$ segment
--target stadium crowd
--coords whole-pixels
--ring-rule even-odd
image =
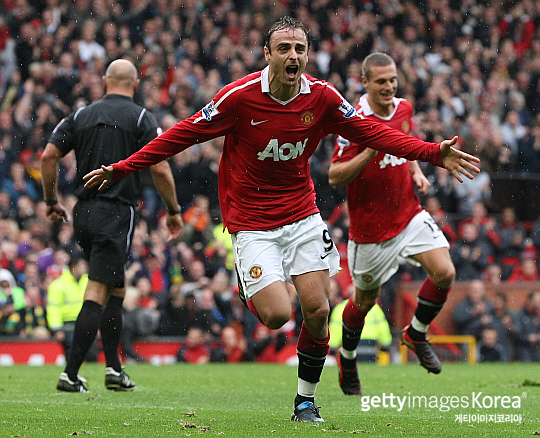
[[[263,40],[269,26],[283,15],[293,15],[310,27],[313,44],[306,73],[331,82],[354,105],[363,92],[360,60],[373,51],[387,52],[397,63],[401,95],[415,106],[413,135],[435,143],[459,134],[461,148],[481,158],[482,173],[459,184],[443,169],[422,165],[432,185],[422,202],[449,240],[458,280],[521,282],[538,280],[538,250],[540,246],[540,222],[524,225],[512,207],[495,205],[490,197],[492,172],[540,173],[540,3],[532,1],[428,0],[421,2],[389,0],[358,1],[184,0],[1,0],[0,5],[0,286],[1,333],[43,339],[63,329],[47,323],[47,290],[70,266],[70,259],[80,255],[70,223],[54,224],[46,218],[39,173],[40,154],[55,126],[69,113],[104,96],[101,78],[109,62],[122,56],[132,60],[140,72],[141,85],[134,100],[151,110],[164,130],[204,106],[224,84],[264,67]],[[221,223],[217,194],[217,175],[222,145],[220,139],[190,148],[170,159],[186,226],[180,239],[167,245],[163,206],[148,173],[131,251],[125,307],[124,354],[136,360],[143,360],[131,347],[135,338],[142,335],[185,335],[192,346],[178,353],[178,360],[201,362],[208,360],[243,360],[275,357],[299,327],[300,311],[280,334],[263,329],[238,298],[231,240]],[[327,176],[334,138],[323,140],[310,164],[321,214],[328,223],[346,268],[348,222],[344,191],[330,189]],[[74,207],[75,158],[69,154],[62,159],[58,187],[65,205]],[[350,280],[347,268],[335,278],[333,307],[346,297]],[[420,280],[426,274],[405,263],[394,281]],[[536,337],[536,358],[540,339],[540,309],[536,303],[528,328]],[[211,352],[197,346],[206,341],[219,341],[219,348]],[[293,289],[290,300],[297,306]]]

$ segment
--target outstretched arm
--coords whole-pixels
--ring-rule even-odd
[[[340,120],[338,116],[338,122],[334,125],[338,134],[352,142],[369,145],[370,148],[399,157],[403,157],[409,160],[421,160],[437,166],[446,168],[458,181],[462,182],[461,173],[469,178],[473,178],[471,172],[476,173],[480,170],[472,163],[478,163],[480,159],[451,147],[457,143],[458,137],[444,141],[439,144],[424,141],[403,133],[386,125],[358,117],[352,117],[346,121]]]

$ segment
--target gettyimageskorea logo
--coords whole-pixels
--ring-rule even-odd
[[[474,409],[474,414],[457,413],[455,421],[464,422],[521,422],[521,416],[514,411],[521,408],[523,399],[527,397],[527,392],[514,396],[486,395],[481,392],[473,392],[469,395],[459,396],[434,396],[414,395],[409,392],[407,395],[401,396],[384,393],[380,396],[373,396],[365,395],[360,398],[361,410],[365,412],[375,409],[394,409],[398,412],[408,409],[435,409],[441,412],[447,412],[455,410]],[[486,413],[477,413],[478,410],[486,410]]]

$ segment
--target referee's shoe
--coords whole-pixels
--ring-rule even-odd
[[[77,380],[73,381],[69,379],[67,373],[62,372],[60,376],[59,380],[57,384],[57,390],[64,392],[70,392],[89,393],[90,391],[85,387],[86,380],[78,375]]]
[[[110,390],[121,391],[130,391],[134,389],[136,385],[129,377],[122,368],[120,372],[115,371],[112,367],[106,367],[105,384],[106,388]]]

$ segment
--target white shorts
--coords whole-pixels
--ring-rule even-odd
[[[243,291],[246,299],[250,300],[254,294],[269,285],[277,281],[291,281],[291,277],[309,272],[324,270],[329,270],[330,276],[335,275],[340,269],[340,257],[335,245],[332,241],[326,225],[319,214],[314,214],[296,222],[275,229],[263,231],[240,231],[231,235],[234,250],[236,267]]]
[[[444,247],[449,248],[449,243],[429,213],[422,209],[410,222],[403,231],[393,238],[383,242],[363,244],[348,240],[348,262],[354,285],[361,290],[371,290],[377,288],[386,282],[399,269],[399,257],[405,258],[412,263],[418,266],[418,262],[409,257],[434,249]]]

